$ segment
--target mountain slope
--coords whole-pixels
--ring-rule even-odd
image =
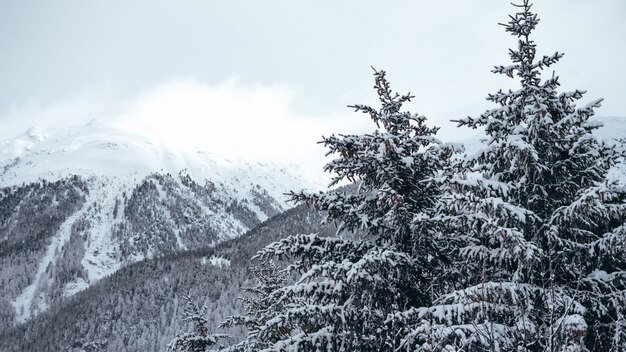
[[[74,351],[89,350],[87,346],[97,346],[99,351],[161,351],[176,332],[187,328],[181,320],[183,304],[180,300],[182,294],[187,292],[208,307],[207,314],[212,329],[217,331],[217,326],[224,317],[239,311],[240,307],[238,297],[241,286],[251,285],[250,259],[256,251],[271,242],[292,234],[317,232],[323,235],[333,235],[336,229],[332,226],[321,225],[322,215],[300,206],[273,217],[242,236],[222,242],[215,247],[177,253],[162,257],[143,260],[125,267],[30,321],[0,335],[0,351],[54,351],[65,350]],[[243,336],[243,330],[227,331],[235,341]]]
[[[0,330],[27,320],[130,263],[172,252],[205,247],[242,234],[264,220],[288,208],[283,195],[287,190],[300,188],[307,183],[296,169],[265,163],[253,163],[219,157],[198,151],[179,152],[155,141],[96,123],[88,125],[44,132],[33,129],[0,145],[0,283]]]

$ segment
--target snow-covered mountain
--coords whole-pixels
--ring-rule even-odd
[[[179,151],[155,140],[120,130],[99,121],[85,125],[53,130],[31,129],[13,139],[0,143],[0,282],[0,330],[14,322],[24,322],[54,303],[71,296],[124,266],[142,259],[176,251],[205,247],[242,234],[259,223],[289,207],[283,193],[289,190],[305,188],[320,188],[319,184],[307,180],[297,167],[227,158],[204,151]]]
[[[280,165],[269,163],[247,161],[215,155],[208,151],[198,149],[194,150],[180,151],[158,140],[127,132],[98,121],[93,121],[89,124],[54,130],[40,130],[34,127],[13,139],[0,143],[0,187],[35,181],[42,178],[51,181],[71,175],[110,177],[124,181],[140,179],[154,172],[177,174],[183,169],[194,179],[208,179],[215,183],[219,182],[238,188],[249,183],[259,184],[274,198],[281,202],[283,190],[302,186],[309,187],[320,186],[304,177],[296,165]]]

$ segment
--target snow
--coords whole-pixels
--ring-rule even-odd
[[[46,136],[42,131],[35,127],[31,127],[25,132],[28,137],[33,141],[36,142],[40,142],[46,139]]]
[[[55,258],[55,254],[59,252],[64,244],[67,242],[70,237],[72,225],[87,211],[90,202],[86,200],[81,209],[73,214],[61,225],[59,230],[50,243],[42,260],[39,264],[35,277],[32,283],[24,289],[20,295],[12,302],[16,312],[16,322],[22,323],[37,313],[43,311],[47,308],[45,301],[40,296],[36,295],[37,290],[44,280],[44,274],[46,274],[46,270],[53,262]],[[34,312],[30,309],[34,306],[37,308]]]
[[[324,189],[325,184],[309,178],[296,166],[277,163],[252,161],[217,155],[208,150],[182,150],[171,147],[166,142],[123,130],[104,122],[93,121],[83,125],[44,130],[34,127],[11,139],[0,143],[0,187],[13,186],[45,179],[52,182],[76,174],[88,183],[89,194],[83,207],[68,218],[53,237],[38,265],[36,274],[32,284],[25,288],[12,303],[17,313],[17,322],[23,322],[47,308],[46,297],[42,292],[47,286],[46,269],[54,263],[64,244],[69,240],[71,228],[75,221],[82,218],[88,221],[89,226],[85,233],[85,254],[81,261],[87,275],[65,285],[62,294],[66,297],[72,296],[100,279],[117,271],[122,265],[143,259],[141,253],[121,258],[118,243],[111,238],[112,228],[122,219],[113,217],[112,209],[118,199],[118,214],[124,213],[123,194],[131,194],[134,187],[146,177],[154,173],[177,175],[183,170],[197,183],[203,185],[207,180],[217,185],[216,194],[220,198],[245,202],[261,221],[266,220],[269,216],[253,203],[254,191],[263,190],[276,201],[275,205],[284,210],[292,206],[284,195],[286,191],[303,189],[314,190]],[[230,214],[217,213],[197,200],[203,214],[224,239],[240,235],[248,228]],[[210,257],[207,261],[218,267],[228,267],[231,263],[225,258]],[[177,231],[176,240],[178,247],[183,250],[187,248]],[[166,214],[167,221],[173,221],[170,214]]]
[[[626,138],[626,117],[606,116],[598,117],[594,116],[589,120],[588,125],[594,125],[592,124],[598,125],[600,122],[603,126],[594,131],[594,135],[595,135],[602,139],[621,139]]]
[[[557,326],[563,326],[564,330],[570,333],[575,332],[586,332],[588,327],[584,317],[578,314],[573,314],[571,315],[567,315],[557,320],[555,324]]]
[[[593,130],[593,135],[601,140],[611,143],[618,141],[622,141],[626,140],[626,117],[612,116],[592,116],[587,124],[589,126],[603,126]],[[481,140],[486,138],[483,130],[471,136],[457,140],[465,146],[466,155],[470,157],[477,157],[485,147]],[[615,180],[622,185],[626,185],[626,165],[620,164],[610,170],[608,178],[611,180]]]
[[[405,167],[410,167],[412,166],[414,162],[414,158],[411,156],[406,156],[402,158],[402,162],[407,166]]]
[[[231,261],[222,257],[211,256],[210,258],[204,257],[201,260],[202,265],[206,265],[208,263],[215,267],[222,268],[226,268],[230,267]]]
[[[187,246],[183,243],[182,239],[180,236],[180,228],[176,227],[174,231],[178,248],[184,250],[188,250]],[[165,202],[167,198],[167,196],[165,190],[163,190],[161,185],[157,185],[157,189],[159,193],[159,199],[161,202]],[[169,222],[170,223],[175,223],[172,217],[170,210],[166,207],[163,208],[163,209],[165,213],[165,221]]]
[[[92,209],[85,216],[90,222],[90,228],[88,229],[89,239],[85,246],[85,255],[81,262],[88,275],[88,281],[92,283],[103,277],[111,274],[120,268],[122,263],[116,258],[117,248],[114,242],[110,238],[111,228],[116,222],[111,211],[114,207],[116,198],[120,199],[123,192],[130,192],[130,183],[122,178],[110,177],[104,178],[94,178],[89,180],[90,197],[89,201],[91,205],[95,202],[102,206],[97,209]],[[118,212],[123,213],[123,205],[120,201]],[[100,187],[94,187],[96,182],[101,183]],[[143,258],[134,258],[138,260]]]
[[[256,183],[263,189],[285,209],[290,207],[284,194],[288,190],[297,190],[303,188],[311,190],[324,189],[324,184],[303,174],[297,165],[284,165],[277,163],[250,161],[216,155],[207,150],[179,150],[169,146],[164,142],[127,132],[102,122],[92,122],[85,125],[43,131],[33,128],[10,140],[0,143],[0,186],[7,186],[35,181],[42,178],[52,181],[57,180],[71,174],[132,178],[139,180],[154,172],[168,173],[175,175],[186,169],[192,178],[199,181],[208,179],[217,184],[221,182],[230,189],[241,191],[232,193],[244,195],[243,190]]]
[[[79,292],[89,287],[89,283],[84,280],[80,278],[75,282],[71,282],[66,284],[64,288],[64,297],[70,297]]]

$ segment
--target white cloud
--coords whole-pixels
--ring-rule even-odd
[[[273,153],[283,140],[290,138],[289,130],[294,127],[293,118],[289,110],[289,91],[283,87],[246,87],[239,85],[233,80],[217,85],[207,85],[191,80],[173,80],[146,91],[129,104],[125,112],[115,118],[120,126],[145,133],[156,133],[168,143],[180,148],[197,147],[208,148],[215,152],[254,156],[261,156]]]
[[[321,169],[324,150],[317,143],[323,135],[340,132],[353,133],[368,130],[369,124],[363,116],[355,115],[348,111],[322,116],[298,116],[291,107],[292,94],[286,86],[243,85],[233,79],[217,85],[209,85],[189,79],[176,79],[162,84],[141,94],[138,98],[128,103],[123,113],[114,118],[116,125],[138,133],[147,134],[179,149],[198,148],[229,156],[236,156],[252,160],[276,160]]]

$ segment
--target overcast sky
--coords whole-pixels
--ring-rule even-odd
[[[517,42],[496,23],[505,21],[513,8],[504,0],[372,1],[244,1],[132,0],[86,1],[0,1],[0,138],[7,138],[34,124],[42,126],[73,124],[96,119],[119,121],[136,128],[155,127],[178,143],[196,143],[212,148],[226,147],[271,154],[278,149],[289,149],[292,153],[314,143],[323,132],[362,132],[372,128],[365,116],[354,115],[344,106],[355,103],[375,103],[371,66],[388,71],[393,89],[417,95],[409,109],[429,117],[436,125],[442,125],[441,138],[458,138],[468,133],[454,128],[447,120],[478,114],[491,106],[483,97],[500,88],[516,87],[513,79],[489,73],[493,65],[508,64],[507,49]],[[622,0],[538,0],[534,8],[542,19],[534,35],[540,55],[561,51],[566,55],[555,68],[565,89],[578,88],[588,90],[585,102],[601,96],[606,99],[599,115],[626,116],[626,2]],[[285,133],[299,133],[301,137],[283,139]],[[247,144],[231,142],[246,137]]]

